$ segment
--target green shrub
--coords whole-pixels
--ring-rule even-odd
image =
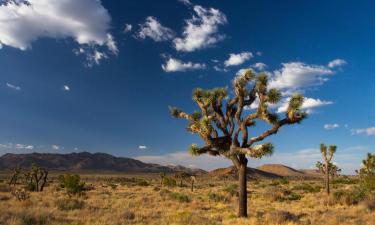
[[[228,193],[231,197],[236,196],[238,196],[238,185],[236,184],[231,184],[227,186],[224,189],[224,191]]]
[[[297,185],[292,188],[294,190],[298,190],[303,191],[309,193],[315,193],[320,192],[321,188],[320,186],[314,186],[308,183],[303,183],[298,185]]]
[[[285,184],[289,184],[289,181],[285,178],[283,178],[279,180],[280,184],[287,185]]]
[[[366,199],[366,194],[361,189],[357,188],[355,190],[351,191],[346,191],[348,192],[341,190],[337,191],[332,194],[332,197],[335,203],[338,203],[348,205],[355,205],[362,201]]]
[[[81,182],[81,179],[79,175],[77,174],[65,174],[59,176],[59,183],[61,188],[65,189],[67,193],[69,196],[74,195],[83,195],[86,190],[85,187],[85,182]]]
[[[142,179],[139,180],[138,179],[136,184],[139,186],[149,186],[150,185],[146,180]]]
[[[216,202],[227,202],[228,200],[228,198],[223,195],[218,194],[211,192],[208,194],[208,198],[213,201]]]
[[[353,184],[357,184],[358,182],[358,180],[356,179],[351,178],[344,176],[346,177],[340,177],[332,180],[332,182],[331,182],[333,185],[342,184],[348,185]]]
[[[171,193],[170,194],[171,198],[172,198],[179,201],[180,202],[190,202],[190,197],[188,195],[181,193],[177,192],[173,192]]]
[[[168,177],[163,177],[163,186],[174,187],[178,184],[177,183],[175,179]]]

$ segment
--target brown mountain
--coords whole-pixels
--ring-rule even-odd
[[[34,163],[49,170],[66,171],[96,171],[119,172],[163,172],[169,173],[179,171],[185,171],[189,173],[194,173],[192,169],[181,166],[173,168],[156,164],[148,164],[134,159],[122,157],[117,157],[103,153],[96,153],[82,152],[80,153],[60,154],[42,153],[20,154],[13,154],[9,153],[0,157],[0,170],[10,170],[18,166],[25,168],[29,168]]]
[[[257,169],[248,167],[247,170],[247,178],[250,179],[274,179],[281,178],[283,177],[276,174],[267,172]],[[236,178],[237,176],[237,169],[233,166],[225,168],[220,168],[209,172],[209,174],[211,177],[220,178]]]
[[[266,164],[256,168],[252,168],[248,167],[247,170],[248,175],[248,179],[271,179],[290,178],[294,178],[313,179],[317,178],[321,176],[317,171],[313,170],[297,170],[287,166],[279,164]],[[219,178],[223,178],[227,177],[236,178],[237,176],[237,172],[235,167],[231,166],[231,167],[217,169],[208,173],[212,177]]]

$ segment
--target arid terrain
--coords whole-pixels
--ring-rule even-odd
[[[314,179],[300,178],[269,178],[249,179],[248,184],[248,200],[249,217],[245,219],[236,218],[237,204],[237,182],[227,168],[219,174],[215,171],[208,174],[197,175],[193,192],[191,188],[191,182],[189,178],[185,178],[180,187],[180,180],[172,173],[165,176],[174,182],[162,182],[159,173],[137,174],[122,173],[106,174],[82,174],[81,179],[85,182],[87,191],[81,196],[70,196],[59,186],[57,173],[52,173],[46,187],[43,192],[31,192],[29,198],[19,201],[10,193],[9,180],[11,173],[2,173],[0,177],[0,225],[33,224],[85,224],[89,225],[147,224],[281,224],[375,224],[375,217],[374,204],[369,202],[361,202],[357,204],[338,197],[340,191],[348,192],[356,186],[357,182],[356,177],[339,177],[334,180],[332,186],[334,193],[329,199],[324,192],[322,180],[318,178]]]

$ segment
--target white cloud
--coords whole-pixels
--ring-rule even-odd
[[[363,134],[369,136],[374,136],[375,134],[375,127],[368,127],[370,128],[356,129],[352,129],[352,134],[356,135],[360,135]]]
[[[70,87],[67,85],[63,85],[63,90],[66,91],[70,91]]]
[[[8,83],[6,83],[6,86],[12,89],[19,91],[22,89],[20,88],[22,87],[18,86]]]
[[[338,123],[337,125],[336,123],[334,124],[326,124],[324,125],[324,129],[328,130],[332,130],[340,127]]]
[[[217,9],[211,8],[208,9],[198,5],[195,5],[193,9],[195,13],[192,18],[185,20],[186,25],[185,25],[183,33],[182,38],[175,38],[173,42],[176,50],[180,51],[191,52],[200,49],[208,47],[224,39],[224,35],[218,35],[218,29],[219,25],[222,25],[227,23],[226,15]]]
[[[189,6],[193,4],[188,0],[177,0],[180,2],[187,6]]]
[[[137,147],[141,150],[146,150],[147,148],[147,146],[143,145],[141,145]]]
[[[259,62],[254,64],[253,63],[252,68],[254,68],[260,71],[265,69],[267,66],[267,65],[261,62]]]
[[[162,26],[161,24],[155,17],[149,16],[144,23],[139,25],[140,29],[137,35],[137,37],[141,39],[150,38],[157,42],[166,41],[172,39],[174,36],[174,32],[169,28]]]
[[[18,149],[25,149],[30,150],[34,149],[34,146],[30,145],[19,144],[15,144],[15,148]]]
[[[334,60],[333,60],[328,63],[328,67],[331,68],[339,67],[344,65],[348,63],[344,60],[342,59],[336,59]]]
[[[311,98],[305,97],[304,101],[302,105],[301,109],[306,110],[307,113],[309,113],[313,112],[313,109],[319,107],[333,104],[333,102],[331,101],[326,101],[318,99]],[[283,100],[278,107],[277,110],[278,113],[286,112],[287,110],[290,98],[291,97],[288,97]]]
[[[233,54],[233,53],[229,55],[229,57],[224,63],[225,67],[238,65],[242,64],[246,61],[253,57],[253,54],[250,52],[241,52],[243,53]]]
[[[132,25],[130,24],[125,24],[125,26],[123,32],[126,33],[133,31],[132,30]]]
[[[53,145],[50,147],[54,150],[59,150],[60,148],[61,147],[57,145]]]
[[[274,71],[274,75],[270,80],[270,85],[269,83],[270,88],[274,88],[296,90],[302,88],[321,84],[328,80],[328,75],[331,75],[335,72],[325,66],[317,65],[310,65],[300,62],[290,62],[288,63],[283,63],[282,65],[283,67],[279,70]]]
[[[183,62],[177,59],[171,58],[169,58],[163,66],[162,64],[162,69],[166,72],[183,72],[189,70],[194,70],[205,69],[206,67],[206,65],[204,64],[188,62]]]
[[[27,0],[28,4],[17,1],[11,1],[7,4],[0,5],[0,28],[1,32],[0,39],[0,44],[9,46],[23,50],[31,49],[32,43],[40,38],[49,38],[62,39],[71,38],[81,46],[94,49],[105,46],[112,54],[117,54],[118,50],[112,36],[109,32],[111,18],[107,10],[102,6],[100,1],[94,0],[63,0]]]

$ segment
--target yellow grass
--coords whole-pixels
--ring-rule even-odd
[[[250,181],[248,186],[249,196],[248,206],[249,218],[243,219],[236,218],[237,204],[237,196],[232,196],[224,189],[236,181],[213,181],[207,177],[198,178],[196,189],[191,193],[188,182],[184,182],[188,187],[161,187],[157,176],[143,178],[150,182],[150,186],[137,186],[136,182],[121,182],[121,180],[110,180],[109,177],[119,177],[102,175],[94,179],[94,175],[86,175],[87,183],[95,188],[87,192],[86,197],[70,200],[63,191],[58,188],[57,181],[51,182],[43,193],[31,193],[30,199],[22,202],[18,201],[7,192],[5,180],[0,185],[0,225],[37,224],[47,224],[106,225],[135,224],[153,224],[158,225],[171,224],[248,224],[252,225],[269,224],[326,224],[330,225],[337,224],[366,224],[371,225],[375,224],[375,212],[371,211],[361,204],[352,206],[341,205],[337,203],[328,202],[327,197],[323,192],[313,193],[307,193],[303,190],[295,191],[292,187],[305,181],[292,181],[288,184],[280,184],[270,188],[270,181],[254,182]],[[292,190],[292,192],[301,196],[301,200],[292,200],[278,201],[273,198],[273,192],[282,189]],[[78,205],[77,209],[67,210],[60,209],[62,204],[75,200],[84,202],[82,207]],[[187,202],[174,197],[172,193],[178,193],[189,197]],[[224,198],[217,200],[209,197],[209,193],[213,193]],[[320,181],[313,181],[313,185],[320,185]],[[348,184],[337,188],[345,189]]]

